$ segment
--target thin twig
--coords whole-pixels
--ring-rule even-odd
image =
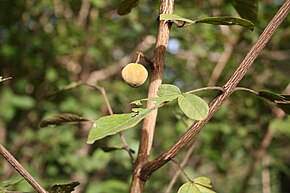
[[[145,55],[144,54],[143,52],[137,51],[136,54],[137,54],[139,58],[138,58],[139,60],[141,56],[146,62],[150,64],[152,68],[154,67],[153,63],[154,65],[154,61]]]
[[[190,158],[195,146],[195,144],[192,144],[188,150],[186,152],[180,165],[180,168],[183,169],[187,163],[189,159]],[[166,193],[170,193],[173,187],[181,173],[181,171],[179,168],[175,173],[170,182],[165,192]]]
[[[12,77],[2,78],[0,75],[0,83],[8,80],[12,79]]]
[[[18,171],[19,174],[23,176],[23,177],[37,192],[42,193],[47,193],[47,191],[31,176],[28,172],[14,157],[1,143],[0,146],[0,152],[4,158],[8,161],[13,168]]]
[[[102,95],[104,99],[105,103],[110,115],[113,115],[114,113],[107,96],[105,89],[102,87],[97,86],[95,85],[91,85],[86,83],[84,84],[95,89],[99,91]],[[131,163],[134,163],[134,159],[133,152],[129,147],[129,146],[122,132],[119,132],[119,134],[121,141],[123,144],[123,149],[127,151],[130,157],[131,161]]]
[[[196,89],[186,92],[187,94],[192,93],[203,91],[208,90],[218,90],[224,92],[225,91],[223,87],[215,86],[208,86],[210,87],[205,87]]]
[[[188,181],[192,182],[192,180],[191,179],[183,169],[179,163],[174,159],[172,157],[171,161],[175,164],[176,164],[176,165],[181,173],[186,177]]]
[[[258,95],[258,92],[254,90],[248,88],[242,87],[237,87],[233,90],[236,91],[246,91],[253,94]]]
[[[286,0],[265,29],[261,35],[255,43],[247,55],[239,66],[228,81],[224,86],[225,91],[214,99],[210,105],[209,112],[206,118],[202,121],[198,121],[191,126],[178,140],[170,149],[152,161],[148,163],[142,167],[141,174],[140,178],[146,181],[151,175],[155,171],[161,167],[169,161],[187,144],[198,134],[203,126],[211,119],[214,114],[228,98],[234,91],[234,90],[238,84],[244,76],[268,41],[269,41],[278,27],[287,16],[289,12],[290,6],[290,0]]]

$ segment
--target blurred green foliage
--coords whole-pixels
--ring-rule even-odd
[[[143,1],[127,15],[122,17],[117,14],[118,1],[82,0],[13,1],[3,0],[0,7],[0,76],[14,78],[0,84],[0,141],[32,174],[47,189],[54,184],[67,183],[79,180],[81,184],[76,189],[80,192],[93,193],[128,192],[131,178],[132,166],[128,153],[122,150],[104,152],[101,147],[123,147],[118,135],[110,136],[91,145],[86,144],[87,137],[91,124],[82,124],[53,127],[39,128],[38,124],[43,120],[61,113],[73,113],[93,120],[108,114],[104,99],[99,92],[86,86],[82,86],[49,95],[74,82],[80,81],[93,83],[106,89],[107,96],[115,113],[131,112],[129,103],[137,99],[145,98],[148,85],[138,88],[131,88],[121,80],[120,72],[124,58],[130,57],[129,62],[135,62],[134,51],[137,47],[148,56],[152,56],[157,28],[158,1]],[[272,193],[289,192],[290,168],[289,118],[284,120],[276,117],[270,104],[248,93],[239,91],[233,94],[202,131],[196,141],[194,151],[184,171],[193,178],[203,175],[211,179],[217,192],[239,192],[248,168],[253,161],[253,157],[268,129],[274,130],[273,138],[265,157],[269,163],[259,164],[249,186],[249,192],[260,192],[263,186],[261,172],[265,170],[269,171]],[[199,24],[186,28],[179,29],[173,26],[171,30],[169,49],[166,58],[166,70],[164,74],[164,83],[175,84],[185,91],[207,86],[213,71],[226,46],[232,44],[233,50],[221,74],[213,84],[222,86],[247,53],[253,43],[279,8],[281,1],[259,1],[259,13],[254,31],[245,30],[237,26],[223,27]],[[275,35],[239,85],[256,90],[263,89],[282,94],[289,83],[290,16],[278,29]],[[170,103],[161,108],[158,115],[152,158],[158,155],[171,146],[176,140],[192,123],[178,109],[176,104]],[[175,13],[183,17],[196,19],[209,16],[237,14],[231,4],[226,1],[176,1]],[[176,171],[176,164],[168,164],[153,174],[146,186],[146,192],[164,192]],[[19,175],[1,157],[0,172],[0,181],[19,179]],[[130,147],[137,153],[140,125],[123,133]],[[13,190],[26,191],[33,190],[25,181],[13,185]],[[197,94],[209,101],[217,95],[217,91],[204,91]],[[182,176],[175,185],[172,192],[176,192],[179,186],[188,180]],[[175,158],[180,161],[184,158],[184,150]]]

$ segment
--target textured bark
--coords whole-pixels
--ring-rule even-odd
[[[132,182],[131,187],[131,193],[142,193],[144,188],[145,182],[147,181],[140,179],[140,173],[141,169],[148,161],[151,150],[153,140],[156,121],[157,113],[157,109],[148,115],[144,120],[141,132],[139,148],[137,159],[134,165],[134,169]],[[169,37],[170,23],[167,21],[159,21],[158,31],[153,58],[153,69],[151,74],[150,83],[148,91],[148,98],[157,96],[157,91],[162,82],[162,79],[164,68],[165,55]],[[174,0],[160,0],[160,14],[165,13],[173,13]],[[154,106],[154,101],[147,101],[147,108],[150,108]]]
[[[225,85],[223,86],[224,92],[215,98],[211,104],[208,115],[204,120],[194,123],[178,140],[170,149],[152,161],[147,163],[142,169],[140,178],[145,181],[149,178],[152,173],[161,167],[169,161],[176,156],[177,153],[195,137],[196,137],[201,130],[204,125],[209,121],[214,114],[231,94],[233,93],[236,87],[241,80],[244,76],[268,41],[269,41],[278,27],[287,16],[289,12],[290,6],[290,0],[286,0],[274,17],[270,22],[265,29],[242,62]]]

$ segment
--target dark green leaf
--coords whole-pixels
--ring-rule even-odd
[[[274,93],[267,91],[259,91],[258,94],[258,96],[263,98],[272,102],[278,101],[282,101],[286,99],[284,96]]]
[[[255,29],[254,28],[254,24],[250,21],[245,19],[232,17],[225,16],[223,17],[209,17],[201,19],[194,21],[197,23],[204,23],[216,25],[239,25],[247,28],[251,30]]]
[[[286,114],[290,115],[290,101],[276,101],[277,106],[283,110]]]
[[[71,182],[73,183],[65,184],[60,184],[54,185],[50,188],[48,192],[51,193],[70,193],[74,191],[74,188],[80,184],[79,182]]]
[[[139,0],[125,0],[121,1],[121,2],[118,8],[118,14],[121,15],[125,15],[131,12],[131,9],[137,6],[139,2]]]
[[[46,127],[50,125],[54,125],[52,126],[58,125],[69,124],[73,124],[82,122],[91,121],[87,119],[74,114],[66,113],[63,114],[57,115],[53,117],[46,119],[40,122],[39,127]]]
[[[259,91],[258,94],[258,96],[267,100],[271,102],[273,102],[287,114],[290,115],[290,96],[288,95],[281,95],[267,91]]]
[[[241,17],[251,21],[254,23],[256,22],[258,11],[258,0],[231,0],[232,3],[234,7]]]
[[[179,106],[181,109],[185,114],[188,117],[195,120],[202,120],[207,116],[208,112],[209,109],[207,104],[204,100],[197,96],[192,94],[188,94],[184,93],[185,94],[181,94],[178,98],[178,102]]]

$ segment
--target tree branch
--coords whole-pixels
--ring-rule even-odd
[[[202,127],[206,124],[225,101],[232,93],[237,85],[239,83],[253,63],[263,48],[273,35],[275,31],[289,13],[290,4],[290,0],[286,0],[274,17],[270,22],[258,39],[242,62],[228,81],[223,87],[225,91],[214,99],[211,104],[208,115],[204,120],[197,122],[190,127],[178,140],[170,149],[152,161],[148,163],[142,168],[140,177],[145,181],[150,177],[152,173],[161,167],[169,161],[187,144],[199,133]]]
[[[47,193],[45,189],[39,184],[37,182],[27,171],[10,153],[1,143],[0,145],[0,152],[5,159],[9,162],[12,167],[16,169],[18,173],[22,175],[25,180],[38,192],[41,193]]]
[[[141,134],[138,155],[134,167],[133,177],[131,187],[131,193],[139,193],[143,192],[144,186],[146,181],[140,179],[140,173],[141,169],[148,161],[151,150],[152,145],[157,114],[157,109],[152,112],[144,119]],[[169,38],[170,23],[165,21],[159,21],[158,31],[153,58],[153,69],[151,75],[150,83],[148,91],[148,98],[157,97],[157,91],[162,82],[162,78],[164,69],[165,54]],[[160,13],[173,13],[174,0],[160,0]],[[147,101],[147,108],[150,108],[154,106],[154,101]]]

